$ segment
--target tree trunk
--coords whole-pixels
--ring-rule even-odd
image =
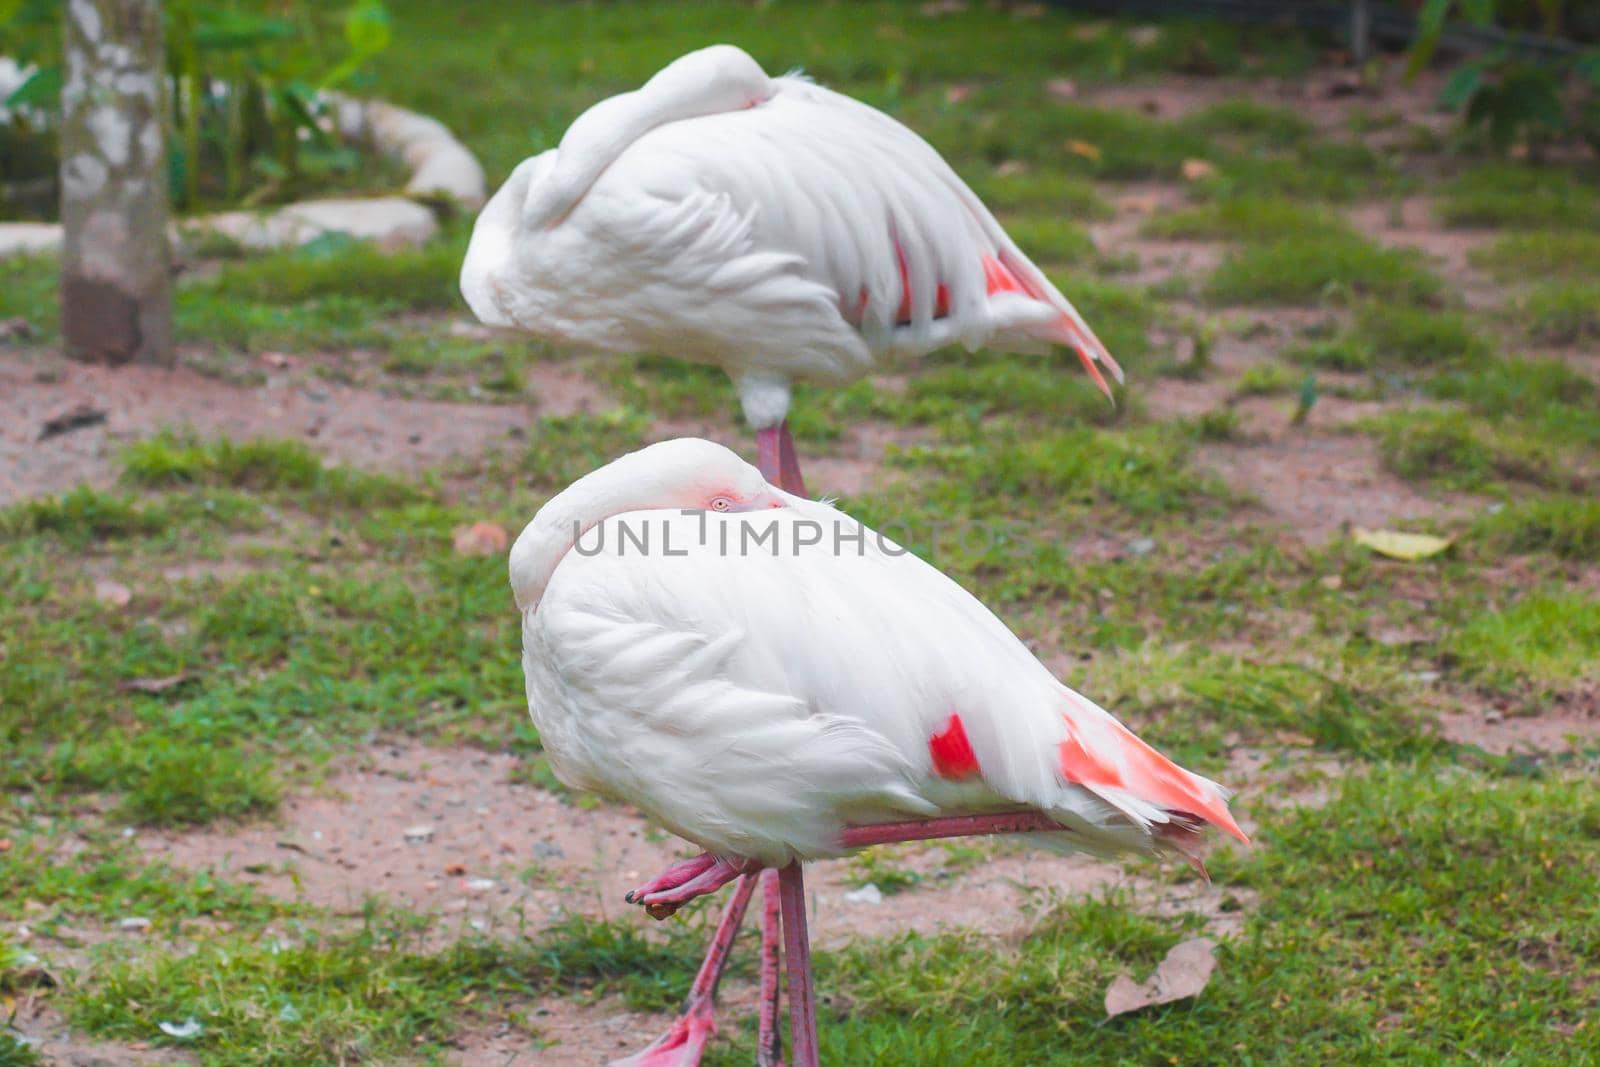
[[[163,29],[160,0],[65,0],[65,80],[62,93],[61,175],[64,246],[61,268],[61,318],[66,350],[72,357],[93,362],[171,365],[173,361],[171,267],[168,239],[168,200],[163,111]]]

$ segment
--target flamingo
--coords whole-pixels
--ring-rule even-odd
[[[982,603],[937,569],[830,505],[784,491],[723,445],[685,437],[646,446],[582,477],[543,506],[512,545],[509,576],[522,621],[523,663],[529,707],[555,773],[568,785],[625,801],[703,851],[633,890],[627,898],[658,917],[740,879],[684,1015],[657,1043],[624,1063],[642,1067],[694,1065],[715,1028],[711,996],[758,871],[777,873],[790,1002],[791,1053],[795,1067],[817,1064],[801,864],[868,844],[979,832],[1029,831],[1060,849],[1177,854],[1199,866],[1199,842],[1207,825],[1246,840],[1228,809],[1226,789],[1169,761],[1096,704],[1059,682]],[[777,1063],[775,940],[769,939],[763,960],[762,1064]]]
[[[746,421],[756,432],[760,469],[770,482],[806,496],[787,419],[794,380],[839,384],[860,378],[889,356],[920,355],[953,343],[1028,352],[1060,343],[1073,347],[1095,384],[1110,397],[1102,365],[1120,382],[1122,370],[1066,298],[1017,247],[979,199],[925,140],[884,113],[794,74],[773,78],[738,47],[717,45],[683,55],[635,90],[601,101],[579,116],[555,148],[523,161],[489,201],[476,221],[459,282],[470,308],[485,324],[521,329],[566,344],[614,352],[655,351],[721,366],[733,377]]]

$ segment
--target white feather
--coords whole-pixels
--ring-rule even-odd
[[[794,75],[769,79],[747,54],[727,45],[684,55],[636,91],[600,102],[574,122],[558,147],[522,164],[490,201],[477,222],[462,273],[463,295],[484,322],[519,327],[557,340],[612,351],[656,351],[723,366],[738,382],[748,418],[757,429],[782,421],[791,379],[839,383],[861,376],[889,354],[920,354],[951,343],[1029,349],[1064,340],[1120,373],[1070,304],[1015,245],[969,188],[925,141],[888,115]],[[985,258],[1004,264],[1028,293],[987,291]],[[937,314],[939,288],[948,294],[947,313]],[[772,383],[783,384],[781,407]]]
[[[1097,851],[1154,848],[1156,830],[1172,818],[1171,804],[1129,789],[1079,785],[1063,777],[1062,746],[1071,739],[1103,765],[1122,767],[1148,750],[1101,708],[1059,683],[984,605],[937,570],[831,507],[775,491],[731,452],[705,442],[682,439],[653,446],[585,477],[542,509],[513,549],[512,572],[523,614],[524,664],[531,712],[557,773],[568,783],[630,801],[680,835],[722,856],[754,858],[771,865],[836,853],[842,827],[898,818],[1024,807],[1043,811],[1068,828],[1070,843]],[[954,714],[960,716],[981,774],[953,780],[937,773],[929,743]],[[1218,786],[1161,760],[1162,772],[1207,805],[1226,797]],[[752,509],[739,515],[682,511],[720,493]],[[574,535],[552,536],[553,522],[586,530],[573,550]]]

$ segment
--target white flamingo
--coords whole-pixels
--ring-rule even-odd
[[[556,148],[523,161],[482,210],[461,271],[461,288],[474,313],[487,324],[519,328],[562,342],[615,352],[652,351],[720,365],[734,378],[747,422],[757,433],[759,466],[771,482],[805,495],[786,420],[793,380],[848,383],[891,354],[919,355],[952,343],[1026,351],[1060,343],[1074,347],[1093,380],[1109,394],[1099,363],[1121,381],[1121,370],[1065,297],[1015,245],[983,204],[929,144],[890,116],[793,74],[772,79],[742,50],[722,44],[684,55],[638,89],[601,101],[577,118]]]
[[[1048,830],[1055,846],[1096,852],[1175,852],[1194,860],[1207,823],[1243,839],[1221,786],[1172,764],[1098,706],[1059,682],[989,610],[941,572],[826,504],[784,492],[724,447],[694,438],[651,445],[584,476],[541,508],[510,550],[510,578],[522,621],[527,700],[554,770],[569,785],[627,801],[703,851],[628,895],[659,916],[740,876],[765,868],[781,871],[793,1057],[797,1067],[816,1064],[800,863],[869,843],[996,830]],[[694,1064],[713,1027],[711,995],[753,883],[744,878],[685,1014],[665,1037],[630,1063]],[[763,1062],[776,1062],[776,1032],[763,1012]],[[776,1010],[775,959],[766,994]]]

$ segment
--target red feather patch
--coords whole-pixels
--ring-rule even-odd
[[[935,773],[947,779],[963,779],[981,774],[979,765],[959,715],[951,714],[942,730],[930,736],[929,750]]]

